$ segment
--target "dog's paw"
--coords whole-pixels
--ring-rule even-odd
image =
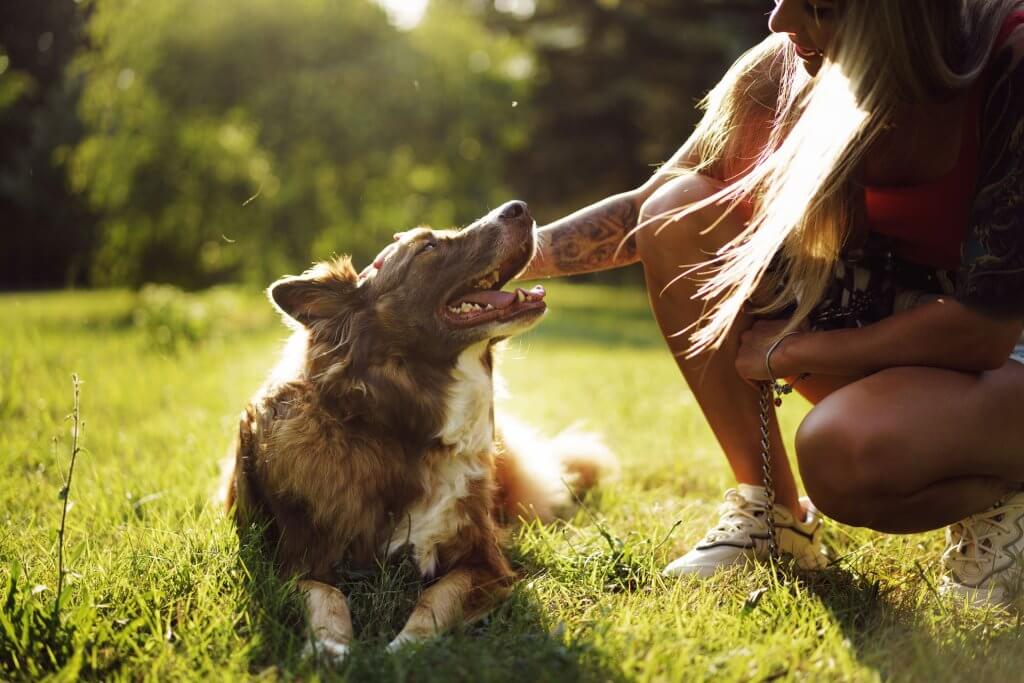
[[[340,665],[348,655],[350,645],[329,639],[316,639],[314,640],[309,640],[304,647],[302,653],[303,658],[315,657],[317,659],[325,661],[335,666]]]
[[[401,633],[391,641],[386,648],[387,652],[393,653],[409,645],[420,642],[420,639],[415,636],[405,633]]]

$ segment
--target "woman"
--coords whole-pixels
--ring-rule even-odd
[[[1018,347],[1024,315],[1024,10],[1016,0],[778,0],[769,23],[774,35],[742,57],[707,98],[705,117],[688,142],[642,187],[601,201],[539,230],[542,247],[523,279],[583,273],[642,262],[656,320],[740,484],[726,495],[719,522],[695,548],[666,567],[666,574],[707,576],[723,566],[767,557],[767,493],[762,486],[758,383],[774,377],[808,376],[795,387],[815,405],[796,433],[796,456],[805,485],[817,508],[838,521],[890,533],[911,533],[947,526],[946,586],[976,601],[1008,602],[1023,568],[1015,560],[1024,549],[1024,346]],[[780,549],[808,569],[824,566],[820,521],[814,508],[800,498],[772,415],[771,450]],[[702,264],[681,276],[680,265]]]

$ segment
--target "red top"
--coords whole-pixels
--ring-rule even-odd
[[[942,178],[923,184],[903,186],[865,186],[865,208],[870,231],[895,238],[895,255],[912,262],[952,270],[959,268],[961,244],[964,240],[975,190],[979,160],[979,118],[983,94],[980,79],[971,92],[964,123],[960,154],[954,168]],[[1016,27],[1024,23],[1024,12],[1015,12],[1008,16],[996,40],[993,55],[1002,46]]]

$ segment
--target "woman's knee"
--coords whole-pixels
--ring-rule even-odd
[[[691,172],[680,174],[661,185],[640,207],[640,220],[654,220],[672,213],[685,206],[707,198],[721,190],[723,186],[719,181],[698,173]]]
[[[680,210],[689,205],[710,197],[721,189],[722,185],[714,179],[695,173],[686,173],[669,180],[655,191],[641,206],[639,216],[640,228],[636,236],[638,250],[642,260],[647,256],[663,253],[666,247],[700,239],[701,228],[711,223],[715,218],[708,218],[708,209],[682,217],[678,215]]]
[[[888,443],[878,422],[867,417],[856,396],[833,394],[811,411],[798,428],[795,441],[797,458],[804,485],[815,506],[831,518],[852,526],[874,527],[883,514],[884,501],[893,494],[891,463],[892,443]]]

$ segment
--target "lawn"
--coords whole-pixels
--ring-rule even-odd
[[[336,672],[301,659],[301,608],[291,585],[277,581],[252,543],[240,543],[231,525],[210,501],[239,411],[267,371],[286,332],[257,294],[225,289],[192,296],[166,291],[0,295],[0,571],[0,680],[73,679],[136,680],[330,680],[499,681],[1024,680],[1024,632],[1017,617],[990,611],[970,611],[937,595],[941,533],[894,538],[831,524],[827,540],[839,562],[819,575],[775,574],[766,569],[725,572],[706,582],[663,580],[657,570],[703,535],[730,480],[725,462],[655,330],[640,289],[558,284],[550,287],[551,314],[535,332],[508,343],[502,367],[510,390],[502,408],[550,432],[580,420],[604,435],[624,463],[621,477],[587,498],[587,508],[566,524],[519,529],[511,538],[508,550],[523,578],[512,597],[485,622],[392,657],[382,647],[397,632],[415,596],[415,581],[406,566],[389,566],[376,576],[346,577],[343,586],[351,597],[359,642],[348,662]],[[66,539],[67,584],[58,620],[53,618],[62,487],[71,449],[72,372],[81,377],[82,444],[70,491]],[[790,436],[807,406],[792,398],[782,409],[783,426]]]

